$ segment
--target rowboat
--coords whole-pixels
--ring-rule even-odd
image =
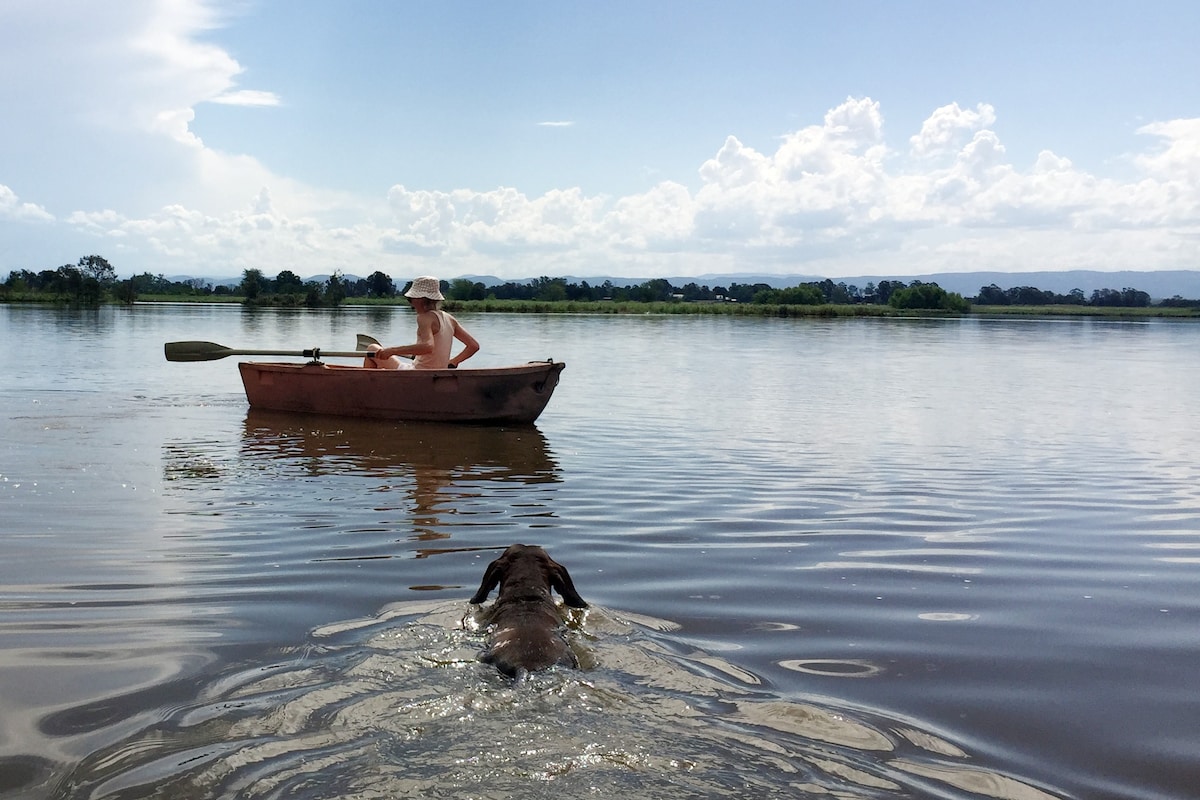
[[[391,420],[495,424],[532,424],[547,406],[565,366],[564,362],[542,361],[507,367],[428,370],[420,369],[370,369],[359,366],[330,365],[316,360],[306,363],[272,362],[240,362],[238,366],[250,408]]]
[[[167,361],[182,362],[210,361],[236,355],[296,356],[310,359],[306,362],[239,362],[239,369],[248,402],[255,409],[403,421],[526,425],[534,423],[548,404],[566,363],[547,360],[506,367],[442,369],[379,369],[325,364],[322,357],[363,359],[363,349],[352,351],[236,349],[205,341],[165,342],[164,351]]]

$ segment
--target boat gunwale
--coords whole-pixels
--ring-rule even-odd
[[[283,368],[288,370],[318,367],[335,372],[364,372],[401,375],[414,378],[425,376],[474,376],[483,377],[531,373],[550,370],[560,373],[565,366],[565,362],[549,360],[535,361],[518,364],[493,367],[467,367],[432,369],[387,369],[369,368],[357,365],[332,364],[321,361],[309,361],[303,362],[251,361],[238,362],[239,367],[243,364],[259,368]]]
[[[558,384],[565,362],[546,360],[499,367],[428,369],[375,369],[354,365],[332,365],[312,359],[306,362],[242,361],[237,363],[251,408],[350,417],[475,424],[532,424],[543,412]],[[380,391],[394,386],[406,396],[410,389],[427,400],[439,391],[438,386],[458,386],[475,398],[529,397],[530,391],[540,399],[532,401],[522,400],[498,413],[468,411],[452,402],[449,406],[412,404],[379,404]],[[264,379],[270,384],[272,375],[298,389],[302,381],[315,391],[318,385],[327,387],[313,395],[306,391],[281,401],[277,389],[262,393]],[[350,409],[339,397],[363,389],[365,404]],[[525,388],[514,394],[509,387],[525,383]],[[494,394],[496,387],[504,387],[499,395]],[[324,403],[322,395],[335,400]],[[502,406],[510,401],[500,400]]]

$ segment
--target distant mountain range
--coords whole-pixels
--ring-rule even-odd
[[[945,290],[969,297],[977,296],[981,288],[994,284],[1002,289],[1026,286],[1062,294],[1078,289],[1089,295],[1097,289],[1134,289],[1147,292],[1154,301],[1177,296],[1190,299],[1200,299],[1200,270],[1102,272],[1089,270],[1011,273],[999,272],[965,272],[900,276],[868,275],[831,279],[836,283],[863,288],[870,283],[876,284],[884,280],[894,281],[936,283]],[[711,287],[762,283],[774,288],[785,288],[805,283],[822,281],[825,277],[803,275],[707,274],[693,277],[665,276],[667,281],[678,288],[690,283]],[[576,284],[586,281],[593,286],[610,281],[617,286],[641,285],[653,277],[577,276],[554,276]],[[485,275],[462,275],[447,279],[463,278],[490,286],[510,282],[524,283],[537,278],[506,279]],[[240,278],[208,279],[215,285],[239,285]],[[314,275],[305,280],[325,281],[329,275]],[[342,279],[359,280],[360,276],[345,274]],[[172,281],[190,280],[189,276],[175,276]],[[399,287],[406,279],[393,276]]]

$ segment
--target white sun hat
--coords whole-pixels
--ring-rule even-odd
[[[440,290],[440,283],[438,278],[430,276],[423,276],[413,279],[411,287],[403,294],[409,298],[425,298],[441,302],[444,298]]]

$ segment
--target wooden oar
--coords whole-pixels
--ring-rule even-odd
[[[180,362],[210,361],[232,356],[295,356],[316,359],[327,357],[363,358],[364,354],[360,351],[327,351],[317,348],[297,350],[237,349],[210,342],[200,341],[165,342],[164,350],[167,361]]]
[[[357,347],[358,351],[367,351],[370,345],[375,345],[381,348],[383,347],[382,343],[370,335],[359,333],[357,336]],[[398,357],[413,360],[415,356],[407,355],[403,355]],[[373,356],[363,353],[368,357],[373,358]]]

